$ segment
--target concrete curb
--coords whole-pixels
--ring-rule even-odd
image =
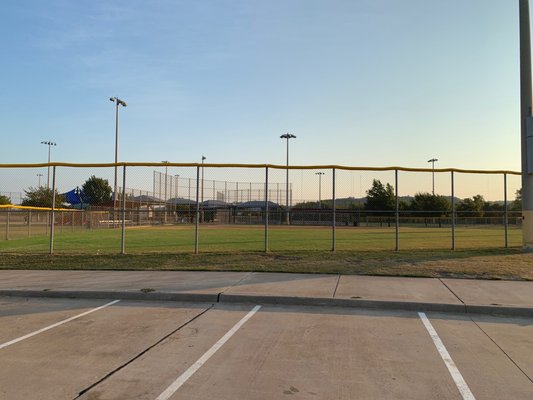
[[[160,292],[156,291],[151,292],[133,291],[84,291],[62,290],[38,290],[6,289],[0,291],[0,296],[24,297],[59,298],[102,299],[141,300],[216,303],[251,304],[286,305],[292,306],[337,307],[382,310],[392,310],[451,313],[456,314],[472,314],[493,315],[517,317],[533,317],[533,308],[527,307],[480,305],[473,305],[392,301],[353,299],[325,298],[278,296],[270,296],[235,294],[226,294],[222,293],[216,294]]]
[[[184,293],[160,292],[155,291],[151,292],[133,291],[79,291],[57,290],[0,290],[0,296],[25,297],[63,298],[100,299],[140,300],[167,301],[200,302],[216,303],[218,300],[218,294]]]
[[[390,301],[328,298],[293,297],[281,296],[263,296],[249,295],[227,294],[221,293],[219,300],[220,303],[249,303],[260,304],[283,305],[318,306],[341,307],[390,310],[421,311],[430,311],[456,313],[466,313],[465,305],[455,304],[423,303]]]
[[[524,307],[506,306],[477,305],[466,305],[466,312],[470,314],[476,314],[495,315],[517,317],[533,317],[533,308]]]

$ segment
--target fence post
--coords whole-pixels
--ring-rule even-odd
[[[196,211],[195,232],[195,254],[198,254],[198,247],[199,232],[198,234],[199,226],[199,217],[200,211],[199,197],[200,175],[200,166],[197,166],[196,188]]]
[[[31,210],[29,210],[28,213],[28,237],[31,237],[31,231],[32,215]]]
[[[54,233],[55,211],[55,203],[56,197],[55,199],[56,183],[56,166],[53,166],[52,192],[52,206],[50,216],[50,231],[49,254],[53,256],[54,237]]]
[[[265,235],[264,240],[265,252],[268,252],[268,238],[269,218],[269,206],[268,187],[269,169],[270,168],[266,167],[265,172]]]
[[[332,217],[333,215],[332,224],[332,251],[334,252],[336,248],[335,228],[336,226],[336,194],[335,190],[336,186],[336,170],[334,167],[332,170],[332,203],[333,201],[332,208]]]
[[[126,197],[126,165],[124,165],[123,168],[123,174],[122,207],[122,223],[121,242],[121,254],[125,254],[125,219]]]
[[[399,206],[398,187],[398,171],[399,170],[395,169],[395,251],[398,252],[399,250]]]
[[[507,173],[504,173],[504,221],[505,241],[505,248],[508,248],[508,210],[507,189]]]
[[[451,171],[451,198],[452,216],[451,220],[452,232],[452,250],[455,250],[455,229],[456,209],[455,204],[454,183],[454,171]]]

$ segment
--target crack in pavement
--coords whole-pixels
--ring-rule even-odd
[[[338,277],[334,291],[332,298],[335,298],[338,287],[340,282],[341,276],[341,275],[339,272]]]
[[[443,282],[441,278],[437,278],[441,283],[442,284],[458,299],[463,305],[465,309],[465,313],[468,313],[467,305],[464,302],[448,285],[447,286],[445,282]]]
[[[77,396],[72,399],[74,400],[78,399],[90,390],[106,380],[116,373],[132,363],[143,355],[186,326],[200,317],[213,308],[215,304],[213,304],[207,308],[164,336],[148,347],[136,355],[126,362],[112,370],[100,379],[79,392]]]
[[[472,317],[469,317],[472,322],[496,345],[502,352],[515,366],[533,385],[533,379],[520,367],[504,349],[481,327]]]

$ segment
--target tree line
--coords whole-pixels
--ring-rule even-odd
[[[366,192],[366,197],[363,202],[358,202],[354,201],[345,203],[346,208],[356,209],[363,211],[369,211],[376,215],[388,215],[396,209],[396,200],[393,186],[388,183],[384,185],[380,180],[374,179],[371,186]],[[403,198],[399,199],[399,210],[404,213],[411,212],[415,215],[419,213],[424,216],[431,217],[438,217],[445,216],[450,213],[452,209],[451,198],[446,196],[434,194],[426,192],[418,192],[412,198],[408,199]],[[503,202],[494,202],[486,201],[482,195],[478,194],[470,198],[460,199],[456,199],[455,204],[455,209],[461,216],[478,217],[482,217],[493,212],[501,212],[505,211]],[[318,207],[324,209],[332,208],[332,200],[323,200],[320,205],[315,202],[305,202],[296,204],[295,207],[307,208],[312,207]],[[508,204],[508,211],[521,211],[521,189],[516,191],[516,199]]]
[[[107,179],[99,178],[93,175],[85,181],[81,188],[77,191],[81,204],[90,205],[100,205],[109,204],[112,200],[112,189]],[[57,208],[65,202],[65,197],[58,193],[57,189],[53,192],[51,188],[41,186],[39,187],[31,187],[25,190],[25,196],[22,201],[21,205],[25,206],[42,207],[46,207],[51,208],[55,196],[55,203]],[[0,196],[0,204],[10,204],[12,200],[5,196]]]

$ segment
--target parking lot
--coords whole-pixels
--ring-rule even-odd
[[[0,398],[5,399],[273,399],[281,398],[302,399],[532,399],[533,393],[533,319],[519,318],[338,308],[233,304],[216,304],[76,299],[5,298],[0,298]],[[433,337],[423,321],[425,315],[434,332]],[[439,347],[439,340],[451,358],[451,363]]]

